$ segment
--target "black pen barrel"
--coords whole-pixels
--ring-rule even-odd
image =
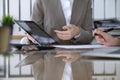
[[[104,30],[104,32],[108,32],[114,30],[114,28],[111,28]]]

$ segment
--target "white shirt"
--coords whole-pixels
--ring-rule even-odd
[[[67,26],[69,23],[70,25],[71,16],[72,12],[73,0],[61,0],[61,4],[63,9],[64,16],[65,16]]]
[[[61,0],[61,4],[63,9],[64,16],[65,16],[67,26],[69,23],[70,25],[71,16],[72,12],[73,0]],[[63,80],[73,80],[72,71],[71,67],[71,63],[67,62],[66,61],[63,74],[62,79]]]

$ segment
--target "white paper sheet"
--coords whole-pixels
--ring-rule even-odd
[[[85,49],[98,48],[104,48],[108,46],[100,45],[53,45],[53,47],[59,48],[72,49]]]

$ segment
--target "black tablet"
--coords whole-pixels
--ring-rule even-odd
[[[52,46],[44,46],[37,44],[25,44],[13,43],[9,43],[10,46],[16,48],[17,50],[21,50],[23,47],[24,50],[28,50],[29,52],[29,48],[24,49],[24,47],[28,47],[33,46],[37,48],[39,50],[48,50],[56,48]]]
[[[34,22],[32,21],[25,21],[15,20],[15,24],[16,23],[24,30],[32,37],[34,38],[32,39],[35,39],[38,43],[40,45],[47,45],[54,44],[58,44],[58,42],[52,37],[43,29]]]

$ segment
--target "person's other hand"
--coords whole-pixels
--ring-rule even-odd
[[[55,30],[53,31],[55,32],[59,39],[64,40],[71,40],[72,38],[80,33],[80,31],[79,27],[78,27],[74,25],[70,24],[71,25],[67,25],[62,27],[63,31]]]
[[[65,62],[73,62],[77,61],[80,57],[80,53],[67,51],[60,51],[56,53],[55,57],[64,57],[63,60]]]
[[[96,35],[95,36],[95,37],[98,43],[103,44],[107,46],[113,46],[118,45],[117,41],[118,42],[117,40],[118,39],[105,32],[102,31],[104,30],[99,29],[95,29],[93,33],[94,34],[98,34]]]

